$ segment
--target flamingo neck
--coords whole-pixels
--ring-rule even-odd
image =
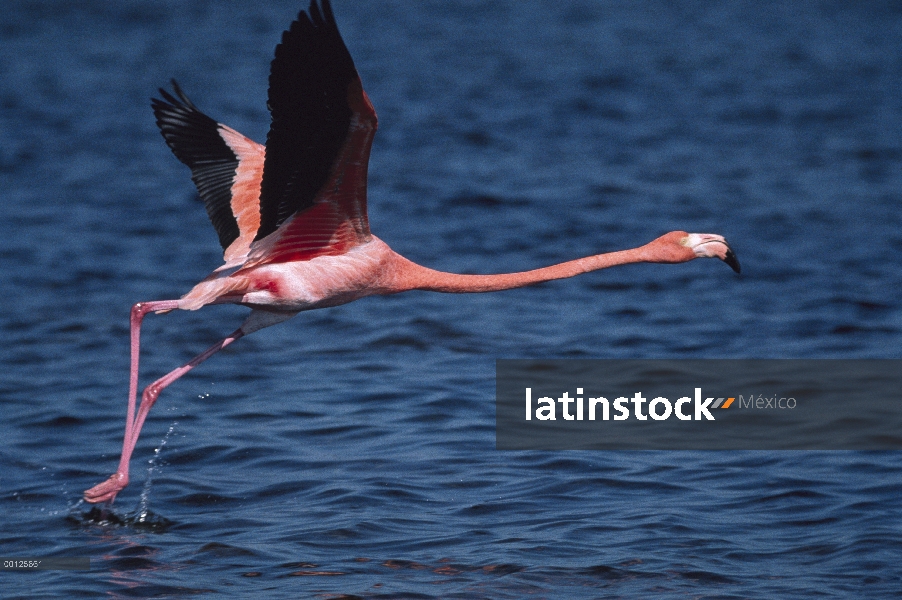
[[[648,261],[651,257],[647,256],[646,247],[632,249],[590,256],[530,271],[500,274],[479,275],[450,273],[432,270],[402,258],[402,263],[396,273],[397,281],[396,287],[397,291],[412,290],[420,290],[451,293],[467,293],[490,292],[522,287],[543,282],[571,277],[584,273],[619,265]]]

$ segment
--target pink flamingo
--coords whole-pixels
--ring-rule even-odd
[[[301,11],[276,48],[269,81],[268,104],[273,118],[265,148],[200,112],[173,80],[174,96],[161,89],[162,99],[151,102],[159,128],[176,157],[188,166],[224,250],[224,264],[178,300],[142,302],[132,307],[130,385],[123,449],[116,474],[83,493],[87,502],[111,501],[128,484],[129,462],[146,416],[162,390],[221,349],[250,333],[286,320],[302,311],[344,304],[366,296],[417,290],[456,293],[499,291],[572,276],[617,265],[641,262],[682,263],[700,257],[718,257],[739,273],[739,262],[721,235],[670,232],[641,247],[592,256],[526,272],[489,275],[454,274],[436,271],[416,264],[397,254],[369,231],[366,207],[367,167],[378,119],[337,27],[329,0],[311,0],[308,12]],[[136,412],[141,321],[147,313],[197,309],[217,303],[238,303],[253,309],[244,323],[232,334],[145,388]]]

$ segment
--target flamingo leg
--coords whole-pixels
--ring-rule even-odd
[[[84,498],[87,502],[96,503],[107,501],[112,502],[117,494],[128,484],[129,462],[140,432],[149,411],[162,390],[214,354],[246,334],[241,328],[195,357],[185,364],[147,386],[142,394],[142,399],[136,415],[136,404],[140,347],[140,327],[144,316],[149,312],[172,310],[178,308],[178,300],[138,303],[131,310],[131,366],[129,398],[122,454],[117,471],[105,481],[84,492]]]

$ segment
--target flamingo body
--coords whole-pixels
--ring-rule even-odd
[[[112,501],[128,483],[129,461],[147,414],[163,389],[221,349],[247,334],[286,320],[302,311],[340,305],[368,296],[416,290],[456,293],[499,291],[567,277],[632,262],[681,263],[701,257],[720,258],[738,272],[739,263],[722,236],[673,231],[637,248],[590,256],[526,272],[486,275],[444,273],[418,265],[399,255],[370,232],[367,216],[367,170],[378,119],[338,29],[328,0],[312,0],[308,10],[300,13],[277,45],[269,79],[269,102],[272,122],[265,147],[200,112],[173,80],[174,95],[161,89],[162,98],[151,102],[161,134],[177,158],[188,166],[223,250],[224,263],[180,299],[137,303],[131,311],[131,373],[123,449],[117,472],[84,493],[87,502]],[[137,402],[141,322],[147,313],[195,309],[217,303],[238,303],[253,309],[241,327],[182,366],[147,386]]]
[[[260,264],[247,268],[243,268],[232,274],[201,282],[179,301],[179,308],[192,310],[228,297],[238,303],[260,310],[295,313],[302,311],[339,305],[370,295],[396,292],[392,284],[394,267],[400,257],[381,240],[372,235],[370,241],[352,247],[342,254],[323,254],[304,260]]]

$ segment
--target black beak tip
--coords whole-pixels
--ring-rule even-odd
[[[731,267],[737,274],[741,273],[741,268],[738,260],[732,250],[728,248],[725,258],[723,259],[725,263]]]

